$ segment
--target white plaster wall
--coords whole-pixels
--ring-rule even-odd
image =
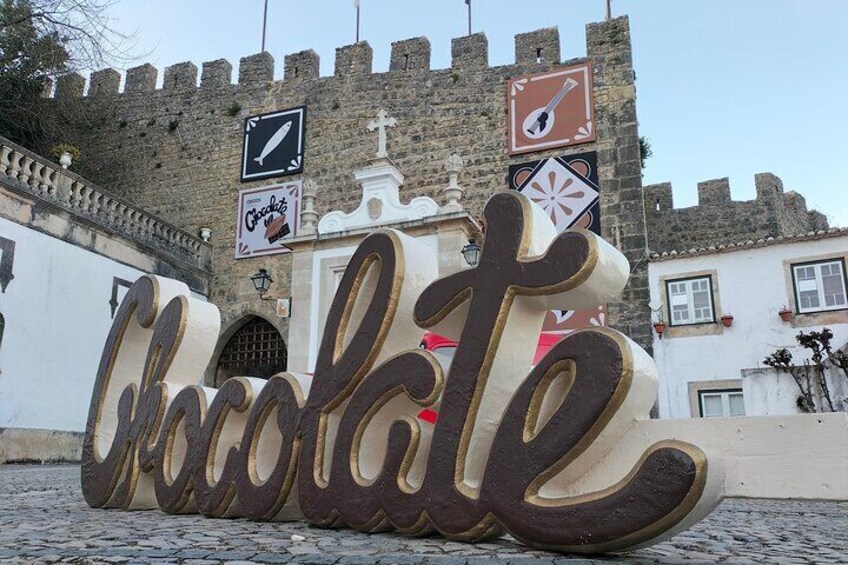
[[[799,389],[793,378],[787,373],[777,371],[769,367],[759,369],[749,369],[743,371],[743,393],[746,400],[746,408],[750,414],[765,415],[785,415],[798,413],[796,401],[800,393]],[[827,372],[827,380],[831,398],[837,410],[848,408],[848,384],[843,373],[835,369]],[[824,405],[825,401],[818,386],[814,386],[817,401]]]
[[[787,287],[783,261],[829,254],[844,254],[848,248],[848,237],[833,237],[819,240],[779,244],[758,248],[653,262],[649,263],[649,282],[652,302],[660,304],[660,278],[707,270],[716,270],[722,312],[716,312],[716,319],[727,312],[735,316],[733,324],[719,335],[669,338],[668,334],[661,339],[654,333],[654,356],[659,372],[659,408],[661,418],[691,418],[688,382],[733,379],[740,379],[742,369],[763,367],[762,360],[779,347],[787,347],[799,361],[806,357],[796,344],[795,335],[802,330],[822,329],[822,325],[798,328],[781,321],[777,313],[784,304],[792,304],[792,289]],[[765,401],[757,396],[764,393],[764,386],[753,386],[744,391],[747,415],[761,415],[784,412],[778,408],[775,413],[764,409]],[[826,324],[834,333],[833,344],[838,348],[848,341],[848,324]],[[664,319],[668,320],[667,305],[663,304]]]
[[[113,276],[133,282],[142,272],[23,226],[0,218],[0,235],[15,241],[13,278],[4,293],[0,293],[0,311],[5,319],[5,330],[0,348],[0,427],[83,431],[91,393],[102,348],[112,322],[110,304]]]
[[[799,389],[790,375],[778,372],[770,367],[766,367],[759,369],[744,370],[742,382],[747,413],[761,415],[786,415],[798,413],[796,401],[800,393]]]

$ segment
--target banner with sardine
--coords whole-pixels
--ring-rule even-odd
[[[525,153],[585,143],[595,140],[592,69],[588,62],[555,69],[547,72],[513,78],[507,82],[507,96],[509,120],[509,154]]]
[[[298,233],[300,219],[302,182],[298,180],[279,184],[256,188],[244,189],[239,192],[239,201],[235,255],[236,259],[289,252],[286,242]]]
[[[244,126],[243,149],[241,175],[242,182],[301,173],[303,169],[305,121],[306,106],[292,108],[246,117]]]
[[[544,210],[552,220],[559,233],[571,228],[585,228],[601,236],[597,155],[595,151],[510,165],[509,170],[509,187],[527,196]],[[545,320],[543,331],[564,335],[587,326],[606,326],[606,305],[600,305],[584,311],[550,311]]]

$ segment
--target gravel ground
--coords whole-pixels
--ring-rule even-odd
[[[669,541],[653,547],[616,556],[585,558],[530,550],[508,538],[493,543],[465,544],[437,538],[409,538],[396,534],[365,534],[344,530],[323,530],[301,523],[260,523],[243,520],[208,519],[195,515],[170,515],[157,511],[129,512],[88,508],[79,489],[79,466],[0,466],[0,561],[7,563],[171,563],[192,564],[235,563],[394,564],[421,563],[448,565],[499,563],[530,565],[558,563],[594,563],[614,561],[625,563],[848,563],[848,503],[792,500],[727,500],[707,519]],[[293,541],[294,534],[306,539]]]

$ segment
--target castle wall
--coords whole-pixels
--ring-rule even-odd
[[[782,180],[770,172],[755,175],[756,199],[748,201],[735,201],[731,199],[729,180],[724,178],[705,181],[698,184],[698,206],[674,209],[671,183],[663,183],[646,186],[644,190],[649,246],[652,253],[679,251],[771,237],[785,236],[828,228],[827,220],[820,212],[807,209],[804,197],[794,191],[784,192]]]
[[[84,161],[81,172],[122,196],[192,232],[211,226],[214,251],[210,299],[220,306],[226,319],[249,306],[273,316],[270,303],[259,302],[248,277],[260,267],[269,268],[275,281],[273,293],[284,297],[290,293],[291,258],[287,255],[235,261],[233,257],[238,189],[272,182],[239,183],[243,120],[248,115],[300,105],[307,105],[305,167],[302,177],[318,182],[317,213],[322,214],[333,209],[353,210],[361,194],[351,173],[366,164],[375,151],[375,137],[364,128],[382,107],[399,122],[389,133],[389,154],[406,178],[401,200],[427,195],[444,204],[440,190],[448,181],[442,163],[449,154],[458,152],[466,162],[460,181],[466,192],[462,203],[476,216],[491,193],[506,189],[508,165],[551,156],[594,150],[598,151],[603,235],[621,249],[636,268],[621,303],[610,307],[610,322],[642,344],[650,348],[645,228],[629,24],[624,17],[587,25],[587,56],[593,62],[597,142],[520,156],[506,155],[506,83],[509,78],[558,66],[561,60],[558,32],[554,27],[516,36],[516,64],[490,68],[486,35],[478,34],[452,40],[452,68],[430,70],[430,42],[422,37],[393,43],[389,73],[372,73],[372,50],[366,41],[337,49],[334,76],[318,77],[318,55],[311,49],[285,57],[283,81],[273,79],[273,59],[266,53],[241,59],[236,84],[232,84],[232,65],[222,60],[202,64],[182,63],[165,69],[163,89],[155,89],[157,70],[148,64],[128,71],[123,93],[111,70],[93,74],[85,103],[97,119],[80,123],[78,138],[69,140],[83,149]],[[57,84],[57,98],[81,96],[80,77],[68,77]]]

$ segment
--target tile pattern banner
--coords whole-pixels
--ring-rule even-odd
[[[573,155],[551,158],[512,165],[509,169],[509,184],[511,189],[522,192],[547,212],[559,232],[572,228],[586,228],[600,235],[600,190],[598,184],[597,155],[594,151]],[[606,326],[606,305],[601,305],[596,308],[583,311],[550,311],[542,331],[566,334],[588,325]]]

